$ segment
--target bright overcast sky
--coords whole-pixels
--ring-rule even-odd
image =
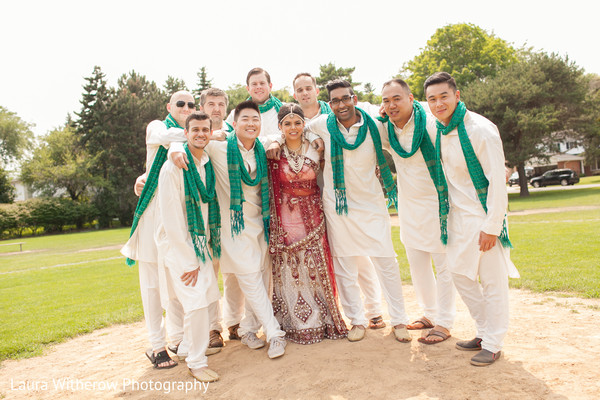
[[[94,65],[100,65],[112,87],[120,75],[135,70],[162,87],[168,75],[183,79],[191,89],[197,84],[196,71],[204,65],[215,86],[225,89],[236,83],[243,84],[247,71],[258,65],[270,72],[275,90],[290,85],[296,73],[305,71],[318,75],[319,65],[333,62],[339,67],[356,67],[353,79],[361,83],[371,82],[379,91],[383,82],[398,72],[403,63],[417,55],[437,29],[448,24],[466,22],[475,24],[518,47],[526,44],[537,49],[567,55],[587,72],[600,73],[600,56],[596,47],[599,7],[594,1],[575,0],[567,1],[506,0],[502,1],[379,1],[275,0],[153,1],[127,0],[77,1],[3,0],[0,6],[0,38],[2,57],[0,64],[0,104],[36,126],[34,132],[41,134],[64,123],[67,114],[79,110],[84,77],[91,75]]]

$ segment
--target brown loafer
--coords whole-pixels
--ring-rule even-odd
[[[212,348],[219,347],[223,347],[224,345],[223,339],[219,331],[215,330],[211,330],[210,332],[209,341],[209,347]]]
[[[238,333],[239,325],[240,324],[236,324],[232,326],[231,325],[228,329],[229,333],[229,340],[241,340],[241,335],[240,337]]]

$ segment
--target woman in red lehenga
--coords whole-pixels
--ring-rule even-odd
[[[335,339],[347,337],[347,328],[338,309],[332,260],[328,242],[320,192],[316,179],[320,169],[320,154],[304,139],[303,132],[305,123],[302,109],[297,104],[284,104],[278,113],[279,127],[285,136],[285,142],[282,146],[280,160],[269,160],[271,214],[269,250],[272,256],[273,286],[273,308],[276,317],[289,340],[301,344],[320,343],[324,338]]]

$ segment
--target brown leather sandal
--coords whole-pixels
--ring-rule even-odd
[[[408,330],[417,330],[430,329],[434,327],[434,326],[431,321],[430,321],[425,317],[421,317],[421,318],[406,326]]]

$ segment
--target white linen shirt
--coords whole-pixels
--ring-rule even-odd
[[[403,244],[407,247],[431,253],[445,253],[446,249],[440,238],[439,205],[436,189],[420,149],[418,149],[410,158],[402,158],[392,149],[389,143],[388,124],[392,124],[401,146],[407,152],[411,150],[415,127],[414,112],[403,128],[399,128],[391,121],[381,124],[380,134],[383,148],[390,152],[395,164],[397,176],[398,198],[398,213],[400,229],[400,238]],[[431,140],[435,144],[435,118],[431,115],[427,115],[426,128]]]
[[[261,185],[249,186],[242,182],[242,189],[245,200],[242,204],[245,229],[239,234],[232,238],[230,214],[230,191],[229,174],[227,162],[227,141],[210,141],[204,150],[209,156],[212,162],[216,178],[216,187],[221,213],[221,234],[222,252],[220,260],[221,273],[247,274],[261,271],[269,265],[268,256],[268,247],[264,237],[264,229],[262,214]],[[252,178],[256,178],[257,165],[253,148],[247,151],[238,139],[238,146],[245,166],[249,171]],[[174,143],[169,153],[183,151],[182,146]],[[270,139],[262,137],[258,138],[266,149],[271,143]]]
[[[219,299],[220,295],[211,260],[206,253],[206,261],[202,262],[196,255],[192,239],[188,229],[183,170],[175,166],[171,161],[167,160],[161,169],[157,191],[157,221],[155,237],[159,253],[164,256],[164,265],[172,271],[171,276],[179,277],[200,267],[194,292],[186,290],[179,293],[178,297],[186,309],[192,310],[207,307],[211,303]],[[206,183],[206,174],[204,166],[209,160],[208,156],[204,153],[201,160],[193,159],[202,181]],[[201,202],[200,208],[204,221],[204,227],[207,237],[207,246],[209,237],[208,213],[208,204]],[[176,282],[175,289],[179,286],[180,282]]]
[[[481,204],[469,173],[458,135],[458,128],[441,137],[441,157],[448,186],[450,207],[448,219],[448,243],[447,248],[448,264],[454,273],[465,275],[471,279],[476,279],[478,273],[481,254],[478,243],[480,231],[498,236],[501,232],[508,202],[505,180],[505,161],[501,139],[497,127],[483,116],[467,110],[464,120],[465,127],[475,153],[489,182],[487,201],[487,215]],[[519,277],[518,273],[510,258],[510,250],[503,248],[503,264],[509,277]],[[498,240],[495,245],[502,246]]]
[[[156,194],[155,194],[140,219],[136,230],[121,250],[121,253],[126,257],[143,262],[156,263],[158,259],[158,255],[154,238],[155,223],[157,217],[156,210]],[[146,177],[150,170],[160,146],[164,146],[168,148],[171,142],[185,142],[186,138],[182,129],[178,128],[172,128],[168,129],[163,121],[155,120],[148,124],[146,131]]]
[[[331,160],[331,139],[327,127],[327,121],[328,115],[321,115],[308,125],[308,130],[322,138],[325,144],[323,176],[324,181],[323,194],[323,203],[332,255],[336,257],[364,256],[381,257],[396,257],[391,239],[390,230],[390,219],[387,209],[384,194],[375,172],[377,164],[375,149],[369,132],[363,143],[355,150],[343,150],[345,183],[348,208],[348,215],[337,215]],[[353,144],[357,137],[359,128],[365,123],[362,118],[348,130],[338,122],[338,127],[349,144]]]

